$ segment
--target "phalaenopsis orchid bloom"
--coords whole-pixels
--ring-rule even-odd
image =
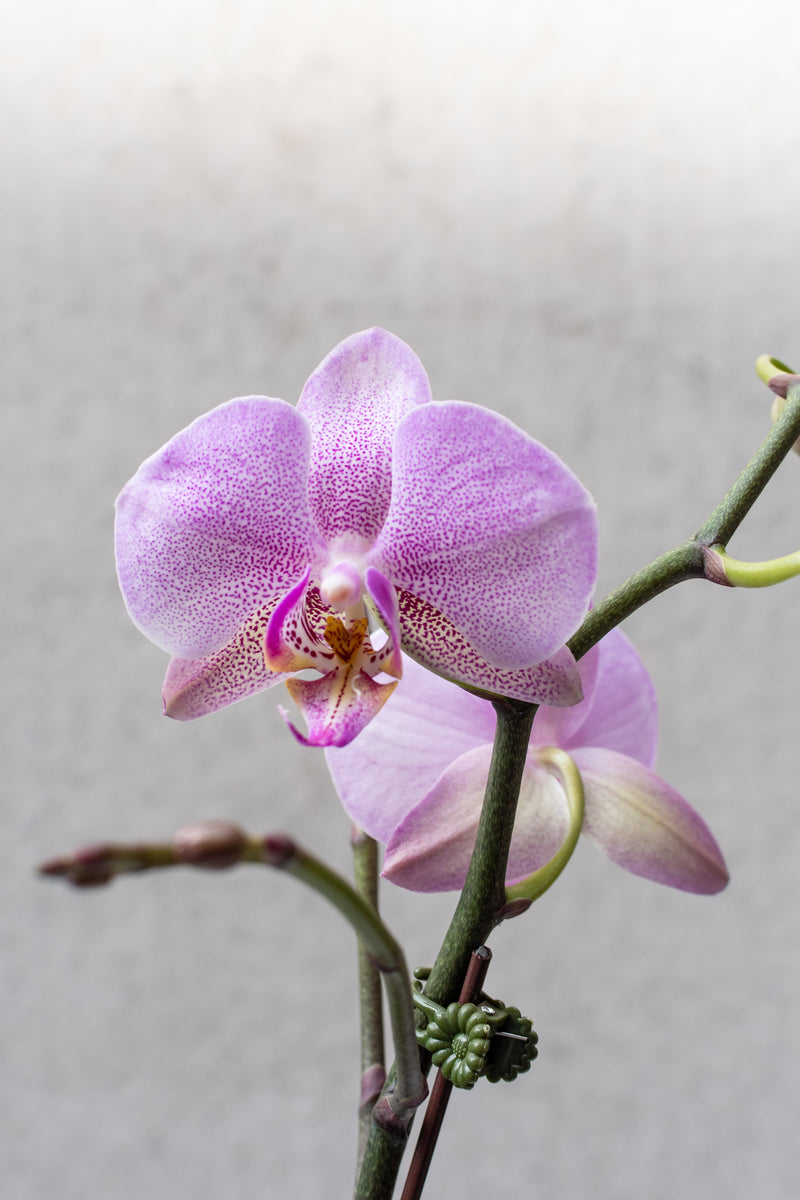
[[[200,417],[144,462],[118,499],[116,543],[119,579],[129,612],[143,633],[172,655],[163,690],[166,714],[184,720],[199,717],[285,680],[307,721],[306,744],[346,746],[376,715],[402,675],[401,651],[449,679],[525,700],[568,706],[581,698],[579,672],[565,643],[586,613],[596,574],[596,514],[590,495],[558,458],[503,417],[470,403],[433,402],[423,365],[405,343],[381,329],[353,334],[332,351],[307,381],[297,407],[263,395],[234,399]]]
[[[506,881],[515,884],[548,861],[563,843],[568,827],[567,801],[558,780],[539,759],[539,752],[553,745],[567,752],[581,772],[586,798],[583,832],[616,863],[634,874],[686,891],[709,894],[722,890],[729,877],[720,850],[705,823],[681,796],[653,772],[657,738],[657,709],[652,683],[633,645],[615,629],[579,662],[585,698],[573,708],[542,708],[536,715],[521,789]],[[490,761],[495,720],[491,704],[408,662],[389,714],[380,714],[353,746],[326,751],[327,762],[345,808],[360,827],[387,846],[383,874],[397,884],[419,892],[462,888],[473,848]]]

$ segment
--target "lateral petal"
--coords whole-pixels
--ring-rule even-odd
[[[416,805],[394,830],[387,843],[382,875],[398,886],[421,892],[434,892],[461,889],[465,880],[475,840],[491,755],[491,745],[484,745],[465,752],[448,766],[425,797]]]
[[[597,522],[594,503],[586,490],[558,457],[495,412],[453,401],[419,406],[399,424],[394,438],[392,498],[386,521],[368,559],[394,583],[443,613],[479,656],[500,670],[509,671],[534,665],[554,654],[575,630],[587,611],[596,576]]]
[[[586,797],[586,813],[583,832],[600,846],[612,861],[632,873],[681,890],[701,894],[713,894],[722,890],[728,882],[728,872],[719,847],[704,821],[678,793],[640,762],[612,750],[585,748],[570,752],[582,775]]]
[[[143,463],[117,499],[116,546],[119,581],[128,610],[137,626],[160,647],[181,658],[203,658],[226,646],[250,615],[296,580],[309,563],[323,559],[326,552],[313,523],[306,493],[311,431],[301,414],[281,400],[263,397],[233,399],[196,420]]]

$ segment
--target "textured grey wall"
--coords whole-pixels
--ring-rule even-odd
[[[113,497],[141,460],[196,415],[233,395],[260,391],[294,400],[310,370],[347,333],[380,323],[411,343],[429,370],[435,395],[491,404],[559,452],[593,491],[601,508],[602,590],[695,529],[766,431],[770,399],[751,367],[764,350],[800,363],[800,83],[789,48],[800,38],[800,9],[787,0],[521,3],[356,0],[32,3],[10,12],[2,66],[3,462],[5,830],[2,873],[3,1195],[18,1200],[77,1200],[97,1190],[114,1199],[348,1195],[356,1094],[353,950],[347,928],[289,880],[247,871],[217,879],[176,873],[84,895],[33,880],[30,866],[42,857],[98,837],[160,837],[195,816],[228,815],[255,829],[286,829],[346,868],[348,831],[320,757],[291,743],[269,694],[187,727],[162,720],[158,704],[164,660],[129,624],[116,588],[110,543]],[[658,686],[663,713],[660,769],[706,816],[726,852],[733,883],[717,899],[688,898],[622,874],[589,846],[532,915],[497,932],[490,988],[535,1015],[543,1053],[525,1080],[455,1098],[428,1189],[439,1200],[495,1193],[596,1200],[794,1198],[800,1066],[796,780],[798,585],[745,594],[693,583],[670,592],[628,623]],[[746,558],[796,548],[800,464],[790,460],[732,546]],[[391,892],[385,906],[414,963],[430,961],[453,902]]]

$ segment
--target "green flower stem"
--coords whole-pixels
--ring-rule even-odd
[[[624,583],[610,593],[590,611],[580,628],[567,644],[578,660],[607,634],[640,607],[680,581],[703,576],[703,550],[690,541],[669,551],[635,573]]]
[[[358,948],[359,1005],[360,1013],[361,1094],[359,1108],[359,1131],[356,1176],[360,1170],[370,1126],[372,1110],[379,1096],[386,1079],[381,981],[379,971],[359,938]],[[354,825],[351,838],[356,892],[377,912],[378,908],[378,877],[379,855],[377,842]]]
[[[491,763],[474,851],[464,886],[444,942],[425,986],[425,994],[439,1004],[446,1005],[458,995],[473,950],[486,941],[491,931],[506,914],[505,872],[530,734],[536,706],[515,701],[494,701],[497,720]]]
[[[583,824],[585,808],[584,788],[579,770],[573,760],[560,748],[550,747],[536,752],[537,761],[546,766],[560,779],[567,798],[570,824],[566,837],[560,849],[552,859],[521,882],[506,888],[507,900],[527,900],[532,902],[540,897],[556,880],[564,870],[577,844]]]
[[[484,943],[490,932],[502,918],[506,902],[504,879],[516,808],[531,728],[536,706],[498,698],[494,703],[497,719],[493,751],[484,802],[471,863],[466,881],[444,943],[425,986],[425,994],[444,1006],[459,995],[474,949]],[[405,1144],[392,1137],[392,1131],[373,1118],[361,1173],[354,1200],[387,1200],[392,1196]],[[430,1062],[429,1056],[425,1055],[426,1069]]]
[[[794,383],[787,391],[786,404],[782,413],[757,451],[732,487],[695,536],[695,541],[704,547],[716,544],[726,545],[800,435],[800,383]]]
[[[732,487],[691,540],[669,551],[638,571],[591,610],[581,627],[568,644],[576,658],[580,658],[610,631],[640,607],[671,586],[690,578],[708,578],[720,582],[713,569],[709,570],[708,550],[713,547],[725,546],[800,435],[800,383],[789,387],[783,412]]]
[[[281,849],[274,860],[270,854],[270,838],[263,840],[266,852],[262,861],[281,868],[310,887],[329,901],[353,927],[364,948],[384,978],[395,1050],[396,1082],[388,1100],[386,1119],[398,1131],[410,1121],[414,1111],[427,1096],[427,1086],[420,1069],[410,978],[401,947],[383,923],[374,908],[363,899],[348,882],[322,862],[285,839],[277,839],[288,846],[285,858]]]
[[[412,1114],[427,1095],[427,1086],[420,1067],[411,983],[402,948],[380,919],[376,909],[361,896],[349,882],[283,835],[248,836],[235,825],[222,821],[206,821],[180,830],[170,844],[128,845],[106,844],[87,848],[42,864],[40,873],[65,879],[78,886],[96,886],[107,883],[120,874],[181,865],[220,870],[244,862],[261,864],[285,871],[328,900],[350,923],[368,955],[384,977],[396,1056],[395,1087],[386,1098],[381,1115],[395,1137],[406,1137]]]
[[[797,576],[800,572],[800,551],[771,560],[758,562],[749,562],[737,560],[730,557],[721,546],[710,547],[710,555],[716,555],[720,573],[731,586],[754,588],[771,586]]]
[[[352,1200],[390,1200],[394,1193],[401,1162],[408,1140],[408,1128],[403,1131],[395,1129],[389,1123],[376,1121],[374,1113],[361,1168]],[[387,1087],[394,1078],[394,1071],[391,1071]]]

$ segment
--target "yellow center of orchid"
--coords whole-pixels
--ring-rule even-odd
[[[364,617],[351,622],[346,626],[340,618],[332,614],[327,616],[324,639],[334,652],[338,659],[344,663],[351,663],[356,658],[364,643],[367,630],[367,621]]]

